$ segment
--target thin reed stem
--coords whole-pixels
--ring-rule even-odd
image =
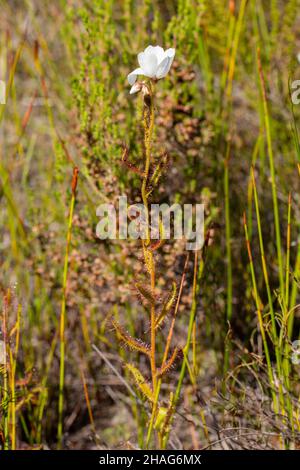
[[[230,17],[228,43],[227,47],[230,52],[228,61],[225,65],[226,69],[228,68],[226,79],[223,70],[222,85],[226,84],[225,95],[227,102],[226,110],[224,110],[224,122],[229,121],[232,109],[232,95],[233,81],[235,72],[237,52],[240,39],[247,1],[248,0],[242,0],[236,20],[234,4],[230,7]],[[224,162],[224,178],[223,182],[224,186],[225,214],[226,249],[227,288],[226,309],[226,320],[227,324],[231,321],[232,313],[232,301],[233,291],[232,268],[231,235],[230,201],[229,192],[229,164],[231,143],[229,135],[226,145],[226,150]],[[223,373],[226,374],[229,366],[230,342],[228,337],[225,344]]]
[[[47,391],[47,384],[49,373],[52,363],[57,343],[58,339],[58,330],[56,333],[52,341],[46,362],[45,368],[45,372],[43,378],[41,382],[41,386],[42,390],[39,398],[39,402],[37,416],[37,423],[36,427],[37,429],[36,433],[37,439],[37,443],[41,444],[42,438],[42,432],[43,416],[47,401],[48,394]]]
[[[294,270],[293,275],[293,280],[289,304],[289,310],[290,312],[288,324],[288,338],[291,339],[291,337],[293,329],[295,308],[297,299],[297,295],[299,288],[299,284],[298,279],[300,276],[300,243],[298,239],[297,250],[297,252]],[[299,163],[297,165],[298,171],[299,177],[300,175],[300,165]]]
[[[267,365],[268,376],[270,384],[272,399],[273,399],[274,411],[278,414],[278,405],[277,398],[275,392],[273,372],[272,367],[268,345],[266,338],[266,334],[262,316],[261,306],[257,286],[256,277],[254,269],[252,254],[248,232],[247,222],[246,220],[246,216],[244,213],[244,226],[245,234],[247,249],[249,260],[252,282],[253,289],[258,321],[259,325],[260,333],[262,338],[264,349]]]
[[[260,54],[260,50],[258,47],[257,52],[257,58],[261,90],[262,99],[263,103],[264,119],[267,142],[269,161],[271,180],[272,189],[273,209],[275,225],[276,244],[277,250],[277,256],[279,275],[280,290],[282,298],[284,299],[284,285],[283,264],[281,246],[281,240],[280,227],[279,214],[278,201],[276,180],[273,151],[272,144],[271,129],[269,113],[266,90],[266,86],[263,72]]]
[[[287,310],[288,308],[289,302],[290,274],[290,258],[291,236],[291,193],[289,193],[288,200],[288,215],[287,236],[287,244],[286,265],[286,271],[285,292],[285,303]]]
[[[3,411],[3,419],[4,423],[3,426],[4,450],[9,450],[9,419],[8,415],[9,407],[9,392],[8,388],[9,384],[8,379],[8,369],[9,365],[7,360],[8,356],[8,330],[7,326],[8,308],[10,300],[10,291],[9,289],[4,297],[4,302],[2,324],[2,329],[4,345],[3,370],[3,381],[2,398],[2,402],[1,406]]]
[[[276,326],[276,322],[272,296],[265,254],[264,244],[263,240],[260,213],[258,197],[254,171],[252,166],[251,171],[252,184],[254,195],[255,208],[257,221],[261,259],[263,274],[267,293],[270,312],[271,322],[272,340],[275,350],[277,368],[277,372],[279,380],[279,398],[282,410],[282,414],[285,414],[284,399],[281,380],[282,380],[282,376],[281,355],[279,347],[278,336]]]
[[[230,141],[228,141],[227,145],[225,161],[224,162],[224,187],[225,209],[225,221],[226,243],[227,279],[227,286],[226,319],[228,324],[231,320],[232,314],[232,294],[233,290],[232,285],[232,265],[231,242],[231,227],[230,210],[229,187],[229,170],[230,148]],[[230,341],[226,339],[224,355],[224,375],[226,374],[229,366]]]
[[[11,347],[9,347],[10,365],[11,363],[10,372],[10,380],[11,400],[10,405],[11,437],[11,450],[16,450],[16,400],[15,383],[15,379],[17,363],[17,359],[19,347],[20,337],[20,326],[21,306],[19,305],[17,309],[17,317],[15,327],[15,332],[16,336],[15,341],[15,347],[13,352]]]
[[[58,427],[57,434],[58,444],[57,446],[60,450],[62,446],[63,426],[63,418],[64,396],[65,363],[65,335],[66,313],[66,305],[67,283],[68,277],[69,257],[73,220],[73,216],[76,198],[76,191],[78,179],[78,169],[76,166],[73,171],[72,186],[71,185],[72,193],[69,214],[65,254],[63,276],[63,283],[62,287],[63,289],[60,318],[60,363],[59,386],[58,415]]]
[[[287,234],[286,259],[286,272],[285,289],[284,312],[284,316],[282,321],[281,332],[284,332],[285,341],[283,353],[283,369],[285,385],[287,391],[290,392],[290,362],[289,353],[290,349],[289,342],[289,335],[292,330],[292,320],[293,310],[289,310],[290,277],[290,259],[291,237],[291,206],[292,202],[291,193],[289,193],[288,200]],[[293,411],[292,403],[289,398],[289,392],[287,395],[289,417],[292,429],[294,428]]]
[[[200,283],[203,275],[205,260],[205,248],[203,248],[198,264],[198,257],[199,255],[197,251],[195,252],[194,263],[194,273],[197,272],[196,280],[196,284],[193,283],[193,296],[191,309],[188,329],[186,343],[183,351],[184,355],[184,359],[182,363],[177,386],[172,400],[171,409],[171,413],[168,424],[168,428],[163,439],[163,448],[165,448],[167,444],[170,432],[170,428],[181,392],[182,387],[188,362],[188,356],[192,337],[193,327],[196,318],[197,306],[198,302],[197,301],[198,293],[199,295]],[[194,278],[195,280],[195,273]]]

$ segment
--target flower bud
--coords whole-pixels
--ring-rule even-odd
[[[141,82],[137,82],[131,87],[130,92],[130,94],[133,94],[138,92],[142,90],[142,88],[143,84]]]

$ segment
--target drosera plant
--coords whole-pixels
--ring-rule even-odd
[[[158,240],[151,239],[149,204],[154,190],[157,186],[166,166],[167,159],[165,151],[158,160],[154,158],[152,146],[153,140],[155,105],[155,87],[158,80],[166,76],[170,69],[175,55],[175,49],[171,48],[165,51],[159,46],[149,46],[138,55],[139,67],[128,75],[128,81],[131,86],[130,94],[140,93],[143,100],[143,118],[144,148],[143,169],[141,170],[128,161],[128,150],[124,150],[123,161],[125,158],[127,167],[141,177],[140,190],[145,214],[144,233],[141,242],[142,257],[148,280],[139,279],[134,282],[134,287],[149,316],[149,342],[147,343],[130,335],[120,323],[114,319],[112,323],[119,340],[131,349],[145,355],[149,361],[151,373],[151,385],[138,367],[133,364],[126,363],[126,369],[133,378],[137,387],[151,406],[151,414],[146,441],[146,448],[150,446],[153,428],[157,431],[160,447],[162,446],[164,435],[168,429],[166,424],[169,420],[173,399],[172,392],[168,400],[168,406],[162,406],[160,402],[160,392],[162,381],[183,353],[181,349],[177,346],[171,349],[175,321],[184,281],[184,274],[179,289],[174,281],[168,292],[162,296],[158,295],[157,278],[156,253],[163,244],[164,227],[161,220],[159,229],[160,235]],[[166,318],[172,312],[173,318],[166,341],[163,347],[162,360],[159,364],[158,343],[158,332]],[[146,80],[137,80],[137,75],[143,75]]]
[[[2,290],[7,298],[6,287],[17,279],[23,306],[20,325],[15,327],[17,310],[7,301],[4,329],[0,319],[6,366],[0,365],[0,445],[9,449],[38,446],[56,447],[59,346],[62,264],[60,255],[65,253],[66,208],[61,199],[67,164],[79,165],[81,178],[80,213],[94,214],[94,198],[109,199],[126,186],[131,199],[135,197],[145,169],[132,166],[142,152],[137,138],[140,128],[131,124],[141,113],[144,99],[130,100],[124,86],[124,69],[128,71],[133,49],[140,50],[147,37],[164,38],[164,44],[176,44],[175,72],[157,85],[144,68],[131,87],[142,95],[147,89],[139,79],[152,82],[154,97],[166,96],[159,118],[162,129],[154,130],[148,186],[165,167],[165,155],[156,162],[154,149],[158,141],[166,141],[178,177],[170,178],[168,188],[157,187],[159,192],[197,198],[203,185],[208,186],[217,205],[228,209],[206,263],[205,282],[202,274],[205,252],[195,254],[194,276],[186,275],[187,283],[193,278],[192,306],[190,315],[177,313],[177,305],[185,303],[185,275],[177,285],[164,288],[177,291],[169,315],[177,333],[184,342],[184,358],[178,366],[178,383],[175,374],[159,377],[156,387],[157,405],[147,399],[142,407],[137,385],[132,400],[137,411],[139,446],[143,445],[146,419],[150,418],[147,430],[150,447],[154,433],[163,436],[162,448],[167,445],[173,417],[177,416],[182,446],[198,448],[192,436],[199,433],[198,445],[203,445],[198,396],[211,397],[215,381],[209,378],[224,367],[226,383],[231,383],[236,370],[242,387],[253,387],[252,371],[264,388],[263,407],[272,399],[271,422],[266,422],[258,407],[252,412],[242,407],[236,379],[217,410],[211,401],[203,413],[213,413],[219,425],[236,429],[235,437],[224,437],[225,445],[247,448],[260,447],[263,434],[274,430],[287,441],[292,426],[297,447],[299,424],[299,366],[291,362],[292,344],[299,336],[299,289],[300,267],[298,174],[294,172],[294,157],[300,162],[298,127],[299,105],[294,108],[294,141],[290,138],[286,102],[287,74],[291,80],[299,78],[299,68],[290,71],[290,61],[296,59],[299,18],[296,0],[272,1],[271,8],[263,1],[179,0],[175,2],[81,0],[60,2],[41,11],[33,0],[27,0],[25,10],[19,2],[5,2],[1,18],[1,74],[7,81],[7,106],[0,108],[1,144],[0,148],[1,244]],[[115,262],[114,249],[101,262],[114,272],[116,284],[110,282],[108,303],[101,277],[95,286],[90,267],[84,269],[71,244],[66,321],[64,342],[65,354],[61,362],[72,379],[64,382],[63,412],[60,419],[65,433],[74,401],[86,409],[69,429],[68,440],[71,444],[75,432],[84,425],[82,415],[101,432],[101,440],[107,447],[119,445],[121,413],[116,412],[117,420],[101,420],[100,412],[105,406],[105,393],[98,402],[99,367],[83,353],[83,369],[79,368],[74,343],[83,336],[87,352],[91,341],[102,340],[104,349],[111,347],[105,327],[113,310],[117,321],[124,322],[132,337],[138,337],[135,319],[140,325],[147,314],[137,316],[135,302],[126,302],[126,320],[118,320],[117,306],[124,279],[133,273],[125,264]],[[270,158],[274,160],[276,197],[278,201],[282,273],[280,283],[272,188],[270,182]],[[74,217],[72,237],[78,238],[86,264],[92,264],[98,244],[86,242],[85,232]],[[167,324],[163,329],[157,328],[155,357],[158,370],[167,349],[168,336],[175,343],[171,328]],[[153,251],[156,263],[155,314],[163,314],[158,294],[160,282],[158,259],[166,254],[159,248]],[[135,376],[153,392],[143,359],[150,356],[139,352],[137,341],[132,366],[139,355],[142,376]],[[137,291],[152,292],[146,276],[135,281]],[[123,167],[118,163],[119,147],[125,138],[131,152],[124,151]],[[185,420],[180,420],[178,395],[191,398],[184,405]],[[214,448],[220,445],[212,427],[208,426],[208,443]],[[245,209],[249,243],[246,248],[241,215]],[[242,427],[253,426],[259,434],[243,438]],[[228,343],[228,361],[221,360],[225,335]],[[268,448],[278,445],[272,431],[268,440]],[[151,301],[139,294],[150,316]],[[261,48],[261,74],[255,52],[257,46]],[[123,245],[131,269],[133,254]],[[249,181],[249,200],[244,196],[245,180]],[[172,388],[174,392],[171,409],[169,397],[167,390]],[[271,374],[268,370],[265,344],[269,352]],[[250,348],[250,365],[242,366]],[[23,35],[23,23],[29,25],[28,36]],[[123,385],[133,372],[128,366]],[[70,319],[74,328],[71,335],[67,327]],[[69,74],[73,75],[72,87],[68,87]],[[20,333],[19,355],[15,348]],[[247,247],[251,250],[251,263],[247,257]],[[198,371],[194,371],[195,348]],[[170,434],[174,444],[175,425]],[[228,328],[222,318],[231,320]],[[71,90],[75,104],[70,103]],[[190,253],[189,268],[194,254]]]

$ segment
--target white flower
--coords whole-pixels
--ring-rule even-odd
[[[300,64],[300,53],[297,54],[297,59]]]
[[[128,81],[131,86],[134,85],[129,93],[134,93],[138,91],[138,87],[134,87],[136,80],[138,75],[143,75],[147,77],[156,79],[160,79],[166,76],[169,71],[173,61],[175,54],[175,49],[173,48],[167,49],[165,52],[162,47],[158,46],[154,46],[150,45],[142,52],[138,54],[138,62],[140,67],[136,69],[128,75]]]

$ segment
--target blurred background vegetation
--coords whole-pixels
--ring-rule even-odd
[[[48,3],[31,0],[0,0],[0,79],[7,83],[7,104],[0,106],[0,249],[2,306],[2,332],[13,351],[9,360],[9,386],[2,385],[1,439],[8,425],[8,447],[55,448],[57,440],[59,365],[59,327],[63,289],[63,275],[73,167],[79,168],[66,289],[64,448],[142,448],[147,426],[147,404],[129,394],[121,378],[134,387],[123,366],[130,356],[147,373],[147,366],[138,354],[121,348],[110,325],[115,316],[131,334],[143,338],[148,324],[139,300],[132,291],[132,283],[143,270],[135,241],[102,241],[96,238],[96,207],[103,202],[116,203],[119,194],[126,194],[130,203],[139,202],[139,178],[121,163],[124,144],[130,148],[130,160],[138,166],[142,155],[142,99],[130,95],[126,75],[136,67],[136,54],[150,44],[176,48],[175,60],[168,76],[157,84],[154,151],[158,156],[165,148],[170,157],[168,170],[153,197],[155,202],[205,203],[206,233],[209,239],[203,275],[198,286],[196,322],[193,339],[192,370],[187,371],[168,446],[175,448],[212,448],[237,449],[299,447],[299,365],[291,364],[292,342],[299,337],[299,278],[300,274],[299,213],[299,172],[298,107],[291,104],[290,83],[299,78],[299,0],[122,0],[56,0]],[[181,242],[166,243],[158,256],[160,289],[176,280],[179,284],[187,255]],[[191,255],[175,332],[174,344],[184,347],[192,300],[193,259]],[[270,327],[272,311],[276,321],[282,370],[288,371],[282,380],[275,368],[277,344]],[[272,384],[268,373],[258,311],[261,315],[274,375]],[[170,373],[162,393],[176,389],[180,362]],[[243,217],[245,213],[255,276],[253,281],[245,237]],[[285,404],[277,414],[271,396],[279,389]],[[252,166],[260,212],[259,228]],[[260,242],[260,228],[264,246],[263,257]],[[274,208],[274,183],[278,208]]]

